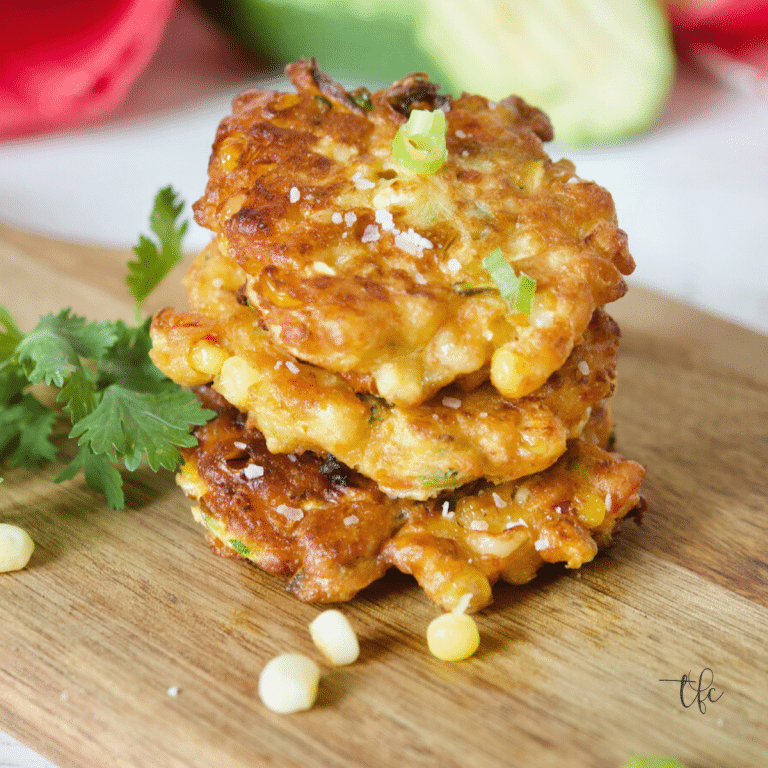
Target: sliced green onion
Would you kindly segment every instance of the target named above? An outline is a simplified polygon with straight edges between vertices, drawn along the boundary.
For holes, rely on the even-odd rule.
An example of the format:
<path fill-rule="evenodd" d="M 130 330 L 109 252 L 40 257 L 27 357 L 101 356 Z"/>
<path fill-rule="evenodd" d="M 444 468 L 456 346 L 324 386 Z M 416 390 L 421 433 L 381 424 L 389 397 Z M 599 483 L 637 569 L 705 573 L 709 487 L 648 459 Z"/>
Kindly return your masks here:
<path fill-rule="evenodd" d="M 536 281 L 523 273 L 518 277 L 502 253 L 498 247 L 483 259 L 483 265 L 489 273 L 504 299 L 514 306 L 515 311 L 527 314 L 531 314 L 532 302 L 536 288 Z"/>
<path fill-rule="evenodd" d="M 520 282 L 515 301 L 515 309 L 519 312 L 526 314 L 530 314 L 532 310 L 532 303 L 536 288 L 536 281 L 525 274 L 521 273 L 520 278 Z"/>
<path fill-rule="evenodd" d="M 445 162 L 447 158 L 446 131 L 447 127 L 445 113 L 439 109 L 434 111 L 424 110 L 412 110 L 407 123 L 399 128 L 392 145 L 393 158 L 404 167 L 421 175 L 429 175 L 435 173 Z"/>

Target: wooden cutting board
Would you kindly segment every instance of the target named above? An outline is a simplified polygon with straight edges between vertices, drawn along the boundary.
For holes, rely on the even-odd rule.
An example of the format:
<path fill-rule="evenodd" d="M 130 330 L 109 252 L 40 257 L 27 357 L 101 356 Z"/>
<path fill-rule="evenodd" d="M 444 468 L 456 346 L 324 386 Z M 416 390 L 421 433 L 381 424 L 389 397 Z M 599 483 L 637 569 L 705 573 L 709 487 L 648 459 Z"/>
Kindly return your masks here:
<path fill-rule="evenodd" d="M 58 486 L 51 482 L 57 468 L 34 472 L 9 468 L 0 489 L 0 520 L 23 525 L 38 544 L 27 570 L 0 576 L 0 727 L 65 768 L 183 768 L 460 766 L 617 768 L 633 753 L 673 754 L 693 768 L 764 766 L 768 749 L 768 569 L 765 564 L 768 518 L 768 339 L 636 287 L 614 309 L 624 334 L 615 407 L 620 451 L 648 466 L 643 491 L 651 507 L 641 527 L 627 523 L 618 545 L 576 573 L 553 567 L 527 587 L 497 586 L 495 603 L 477 616 L 483 642 L 477 656 L 463 663 L 441 663 L 426 651 L 425 628 L 438 612 L 410 579 L 394 574 L 343 607 L 359 634 L 362 650 L 359 662 L 343 669 L 324 668 L 318 704 L 310 713 L 278 716 L 262 707 L 256 692 L 259 670 L 271 656 L 295 650 L 317 657 L 306 627 L 319 610 L 286 594 L 283 582 L 242 563 L 212 556 L 171 475 L 140 471 L 127 479 L 127 509 L 111 512 L 77 480 Z M 29 329 L 41 314 L 70 305 L 89 318 L 132 316 L 123 281 L 127 253 L 60 243 L 0 227 L 0 299 Z M 166 303 L 183 304 L 178 270 L 154 298 L 150 311 Z"/>

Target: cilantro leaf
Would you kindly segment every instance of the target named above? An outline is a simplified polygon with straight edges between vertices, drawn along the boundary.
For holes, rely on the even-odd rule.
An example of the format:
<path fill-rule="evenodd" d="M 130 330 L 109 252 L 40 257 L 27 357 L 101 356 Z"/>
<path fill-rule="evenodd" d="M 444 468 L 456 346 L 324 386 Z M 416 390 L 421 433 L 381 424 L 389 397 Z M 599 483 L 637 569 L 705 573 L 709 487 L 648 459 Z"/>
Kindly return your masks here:
<path fill-rule="evenodd" d="M 26 394 L 19 402 L 9 408 L 0 409 L 0 457 L 10 452 L 10 460 L 13 465 L 33 468 L 56 459 L 58 449 L 50 442 L 49 437 L 55 423 L 59 417 L 58 413 L 48 408 L 30 394 Z"/>
<path fill-rule="evenodd" d="M 149 332 L 151 317 L 140 326 L 131 328 L 121 321 L 117 321 L 114 326 L 117 336 L 117 340 L 111 349 L 98 361 L 97 381 L 100 388 L 116 383 L 136 391 L 159 391 L 171 381 L 151 361 L 149 354 L 152 344 Z"/>
<path fill-rule="evenodd" d="M 122 459 L 128 471 L 137 469 L 144 455 L 154 472 L 163 467 L 173 471 L 182 458 L 178 448 L 197 444 L 189 426 L 203 424 L 215 414 L 203 408 L 194 395 L 175 384 L 154 366 L 149 356 L 151 341 L 149 330 L 151 319 L 139 324 L 142 302 L 182 256 L 181 243 L 189 222 L 177 222 L 184 206 L 170 186 L 157 193 L 149 224 L 160 245 L 143 236 L 134 251 L 139 259 L 130 263 L 127 282 L 136 302 L 137 326 L 132 328 L 122 321 L 89 322 L 67 310 L 45 316 L 29 334 L 22 333 L 8 309 L 0 306 L 0 461 L 9 458 L 14 464 L 31 467 L 56 459 L 57 447 L 49 440 L 56 422 L 67 414 L 72 424 L 69 437 L 78 439 L 79 451 L 69 465 L 56 476 L 56 482 L 72 479 L 82 469 L 89 488 L 105 495 L 110 508 L 121 509 L 125 502 L 121 476 L 115 464 Z M 33 384 L 56 385 L 63 410 L 50 409 L 26 390 Z"/>
<path fill-rule="evenodd" d="M 67 412 L 73 424 L 94 410 L 97 404 L 97 391 L 91 371 L 85 366 L 81 366 L 80 375 L 71 375 L 57 395 L 57 401 L 64 403 L 63 410 Z"/>
<path fill-rule="evenodd" d="M 160 190 L 155 198 L 153 210 L 150 215 L 150 228 L 157 237 L 159 245 L 144 235 L 140 236 L 139 242 L 133 249 L 138 259 L 128 263 L 129 274 L 125 280 L 136 302 L 137 318 L 139 317 L 141 307 L 147 297 L 163 278 L 180 260 L 182 256 L 181 241 L 188 228 L 188 221 L 184 221 L 177 228 L 176 223 L 184 207 L 184 201 L 177 201 L 177 193 L 170 186 Z"/>
<path fill-rule="evenodd" d="M 49 314 L 42 318 L 36 327 L 18 343 L 15 353 L 31 384 L 43 382 L 61 387 L 69 376 L 82 370 L 80 357 L 91 358 L 100 358 L 111 347 L 117 337 L 110 321 L 88 322 L 85 318 L 70 314 L 70 309 L 65 309 L 57 315 Z"/>
<path fill-rule="evenodd" d="M 18 344 L 23 338 L 23 334 L 16 324 L 14 319 L 10 312 L 4 307 L 0 305 L 0 326 L 4 327 L 5 331 L 0 334 L 0 362 L 7 360 L 12 356 Z"/>
<path fill-rule="evenodd" d="M 105 454 L 113 463 L 123 458 L 127 469 L 133 471 L 140 465 L 142 454 L 146 454 L 150 468 L 156 472 L 160 466 L 173 471 L 181 459 L 177 446 L 190 447 L 196 445 L 196 439 L 189 431 L 189 425 L 203 424 L 214 414 L 202 406 L 192 393 L 183 390 L 174 384 L 159 392 L 152 393 L 134 391 L 114 383 L 105 389 L 101 400 L 94 411 L 83 418 L 73 426 L 69 436 L 79 438 L 78 445 L 87 446 L 96 454 Z"/>
<path fill-rule="evenodd" d="M 72 479 L 82 468 L 87 485 L 92 491 L 104 494 L 111 509 L 122 509 L 125 504 L 124 494 L 122 488 L 122 478 L 119 472 L 103 454 L 95 455 L 87 448 L 83 447 L 68 466 L 56 476 L 55 482 L 61 482 Z"/>
<path fill-rule="evenodd" d="M 9 405 L 13 402 L 17 401 L 20 395 L 29 383 L 20 364 L 12 360 L 9 360 L 4 363 L 0 364 L 0 405 Z"/>

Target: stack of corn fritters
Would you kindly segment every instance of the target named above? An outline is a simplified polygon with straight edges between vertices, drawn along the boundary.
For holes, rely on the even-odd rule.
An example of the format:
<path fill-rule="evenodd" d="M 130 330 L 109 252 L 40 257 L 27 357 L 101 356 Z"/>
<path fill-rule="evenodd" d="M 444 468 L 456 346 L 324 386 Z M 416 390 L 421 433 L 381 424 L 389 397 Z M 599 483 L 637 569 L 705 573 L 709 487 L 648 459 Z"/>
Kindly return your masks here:
<path fill-rule="evenodd" d="M 297 92 L 250 91 L 239 96 L 216 134 L 205 196 L 194 205 L 196 220 L 216 234 L 186 275 L 190 312 L 163 309 L 152 322 L 153 360 L 172 380 L 193 387 L 218 416 L 196 431 L 198 446 L 187 451 L 179 480 L 217 553 L 250 559 L 268 572 L 290 577 L 289 590 L 303 601 L 346 601 L 393 566 L 414 576 L 430 598 L 449 611 L 470 593 L 470 610 L 488 605 L 495 580 L 525 583 L 545 561 L 577 568 L 609 541 L 618 522 L 638 506 L 643 467 L 609 451 L 613 430 L 608 401 L 614 390 L 619 330 L 601 306 L 622 296 L 634 265 L 607 191 L 579 178 L 567 160 L 552 163 L 541 147 L 553 135 L 546 116 L 514 96 L 496 104 L 479 96 L 443 97 L 425 75 L 413 74 L 372 95 L 362 88 L 348 93 L 321 73 L 313 59 L 286 68 Z M 448 161 L 433 175 L 418 175 L 392 158 L 392 140 L 413 109 L 446 112 Z M 499 246 L 512 267 L 538 281 L 530 315 L 511 310 L 483 265 L 483 258 Z"/>

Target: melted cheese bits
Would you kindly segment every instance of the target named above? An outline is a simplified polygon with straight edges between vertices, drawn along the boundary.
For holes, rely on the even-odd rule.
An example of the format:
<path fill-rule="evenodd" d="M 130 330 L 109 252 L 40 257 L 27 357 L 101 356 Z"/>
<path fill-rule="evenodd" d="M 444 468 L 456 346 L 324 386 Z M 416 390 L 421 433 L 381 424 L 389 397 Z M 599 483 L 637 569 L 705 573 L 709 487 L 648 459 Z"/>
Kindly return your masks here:
<path fill-rule="evenodd" d="M 12 524 L 0 524 L 0 572 L 9 572 L 23 569 L 29 561 L 34 550 L 34 543 L 30 536 L 22 529 Z"/>
<path fill-rule="evenodd" d="M 348 619 L 341 611 L 334 609 L 322 611 L 309 625 L 311 637 L 316 646 L 328 661 L 335 666 L 348 665 L 357 660 L 360 651 L 357 637 Z"/>
<path fill-rule="evenodd" d="M 259 678 L 258 693 L 265 706 L 278 714 L 287 714 L 310 709 L 316 700 L 320 676 L 320 670 L 317 664 L 309 657 L 296 653 L 286 653 L 271 659 L 264 667 Z"/>

